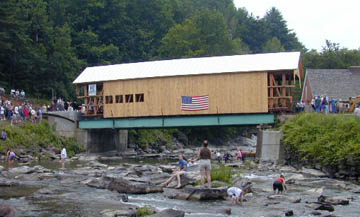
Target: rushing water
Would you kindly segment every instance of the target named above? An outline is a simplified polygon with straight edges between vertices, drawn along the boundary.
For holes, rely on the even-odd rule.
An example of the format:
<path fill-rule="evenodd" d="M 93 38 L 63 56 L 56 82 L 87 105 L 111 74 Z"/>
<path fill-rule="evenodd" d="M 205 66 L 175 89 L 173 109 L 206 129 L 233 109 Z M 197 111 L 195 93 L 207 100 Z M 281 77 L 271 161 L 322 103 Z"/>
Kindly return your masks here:
<path fill-rule="evenodd" d="M 61 166 L 59 162 L 42 162 L 42 166 L 55 171 L 54 178 L 45 179 L 40 181 L 37 180 L 23 181 L 26 185 L 10 187 L 0 187 L 0 202 L 6 203 L 13 206 L 17 209 L 19 216 L 84 216 L 95 217 L 100 216 L 101 211 L 107 209 L 120 209 L 125 205 L 132 205 L 143 206 L 148 205 L 160 210 L 168 208 L 172 208 L 185 211 L 187 217 L 198 217 L 229 216 L 224 213 L 225 208 L 231 208 L 233 216 L 284 216 L 285 210 L 293 210 L 296 216 L 311 216 L 312 209 L 306 207 L 306 202 L 312 202 L 317 200 L 317 196 L 305 193 L 312 188 L 324 188 L 323 194 L 329 196 L 351 196 L 354 198 L 348 206 L 335 205 L 335 210 L 332 214 L 339 216 L 360 217 L 360 198 L 358 194 L 355 194 L 330 185 L 334 180 L 326 178 L 313 178 L 319 183 L 309 185 L 306 182 L 301 185 L 289 185 L 289 190 L 286 196 L 302 198 L 301 202 L 296 204 L 289 201 L 281 201 L 278 203 L 273 203 L 266 197 L 272 194 L 271 187 L 272 182 L 279 174 L 270 171 L 248 170 L 241 171 L 243 177 L 249 179 L 253 184 L 255 193 L 251 196 L 247 197 L 247 201 L 241 206 L 232 205 L 230 201 L 219 200 L 211 201 L 188 201 L 166 198 L 161 193 L 141 195 L 129 195 L 129 202 L 123 203 L 119 194 L 105 189 L 100 189 L 92 188 L 79 183 L 89 177 L 76 174 L 73 171 L 86 165 L 84 162 L 75 161 L 67 164 L 67 169 L 60 170 Z M 115 162 L 103 161 L 103 163 L 114 165 L 118 165 L 122 163 L 139 163 L 139 161 L 131 160 L 124 160 Z M 151 160 L 144 160 L 140 163 L 155 165 L 160 164 L 164 164 L 164 161 L 153 159 Z M 46 189 L 52 192 L 52 193 L 35 197 L 33 193 L 39 189 Z M 293 174 L 291 173 L 285 173 L 286 178 Z M 326 211 L 322 211 L 323 215 L 330 214 Z"/>

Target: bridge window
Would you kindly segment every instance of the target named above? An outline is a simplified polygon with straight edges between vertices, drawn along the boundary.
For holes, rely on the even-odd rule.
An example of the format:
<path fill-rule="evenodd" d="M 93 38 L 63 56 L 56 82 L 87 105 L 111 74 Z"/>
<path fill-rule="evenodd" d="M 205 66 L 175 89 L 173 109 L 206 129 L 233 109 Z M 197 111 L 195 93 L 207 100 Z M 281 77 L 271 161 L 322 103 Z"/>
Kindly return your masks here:
<path fill-rule="evenodd" d="M 113 102 L 113 96 L 105 96 L 105 103 L 108 104 L 112 104 Z"/>
<path fill-rule="evenodd" d="M 135 94 L 135 101 L 138 102 L 144 102 L 144 94 L 142 93 L 140 94 Z"/>
<path fill-rule="evenodd" d="M 115 102 L 118 103 L 123 103 L 123 95 L 116 95 L 115 98 Z"/>
<path fill-rule="evenodd" d="M 129 94 L 125 95 L 125 102 L 128 103 L 133 103 L 134 102 L 133 95 L 134 94 Z"/>

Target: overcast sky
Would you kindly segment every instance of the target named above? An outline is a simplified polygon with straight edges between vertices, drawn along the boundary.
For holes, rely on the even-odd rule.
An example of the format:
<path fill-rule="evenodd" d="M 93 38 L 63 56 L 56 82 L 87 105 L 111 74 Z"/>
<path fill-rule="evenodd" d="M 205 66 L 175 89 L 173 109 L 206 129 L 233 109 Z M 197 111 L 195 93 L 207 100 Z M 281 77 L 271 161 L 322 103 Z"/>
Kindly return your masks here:
<path fill-rule="evenodd" d="M 341 47 L 345 47 L 351 49 L 360 49 L 360 0 L 303 0 L 299 1 L 287 0 L 233 0 L 237 8 L 244 7 L 255 16 L 263 17 L 267 10 L 274 6 L 280 11 L 287 23 L 289 29 L 293 29 L 301 42 L 309 49 L 315 49 L 320 50 L 325 44 L 325 40 L 327 39 L 333 42 L 339 43 Z"/>

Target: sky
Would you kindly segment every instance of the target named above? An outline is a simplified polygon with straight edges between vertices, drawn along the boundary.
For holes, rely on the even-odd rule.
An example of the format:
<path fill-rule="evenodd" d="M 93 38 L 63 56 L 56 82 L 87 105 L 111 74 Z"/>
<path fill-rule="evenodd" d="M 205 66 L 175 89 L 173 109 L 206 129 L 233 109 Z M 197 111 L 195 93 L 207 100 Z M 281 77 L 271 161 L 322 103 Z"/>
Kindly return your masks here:
<path fill-rule="evenodd" d="M 245 7 L 249 13 L 251 13 L 255 16 L 263 17 L 267 11 L 272 7 L 276 7 L 281 13 L 287 22 L 288 28 L 294 30 L 300 42 L 304 44 L 307 49 L 317 49 L 319 52 L 324 45 L 325 47 L 325 40 L 329 40 L 334 43 L 339 43 L 340 47 L 344 47 L 350 49 L 360 49 L 360 11 L 360 0 L 300 0 L 234 0 L 235 6 L 239 8 Z"/>

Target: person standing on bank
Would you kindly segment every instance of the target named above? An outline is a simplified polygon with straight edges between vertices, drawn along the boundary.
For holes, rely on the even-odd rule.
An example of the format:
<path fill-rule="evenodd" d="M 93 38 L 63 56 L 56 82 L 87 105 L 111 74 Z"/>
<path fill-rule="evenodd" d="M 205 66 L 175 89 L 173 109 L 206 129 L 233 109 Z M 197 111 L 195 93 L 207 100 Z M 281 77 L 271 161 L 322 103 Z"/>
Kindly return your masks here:
<path fill-rule="evenodd" d="M 200 168 L 201 180 L 202 185 L 206 184 L 205 183 L 205 176 L 207 179 L 208 183 L 208 187 L 211 188 L 211 173 L 210 175 L 211 167 L 211 152 L 209 148 L 207 148 L 208 144 L 208 141 L 206 140 L 203 141 L 203 146 L 200 150 L 198 154 L 199 164 Z"/>
<path fill-rule="evenodd" d="M 61 159 L 62 169 L 65 169 L 65 161 L 67 157 L 67 152 L 64 144 L 63 147 L 61 151 L 61 157 L 60 155 Z"/>

